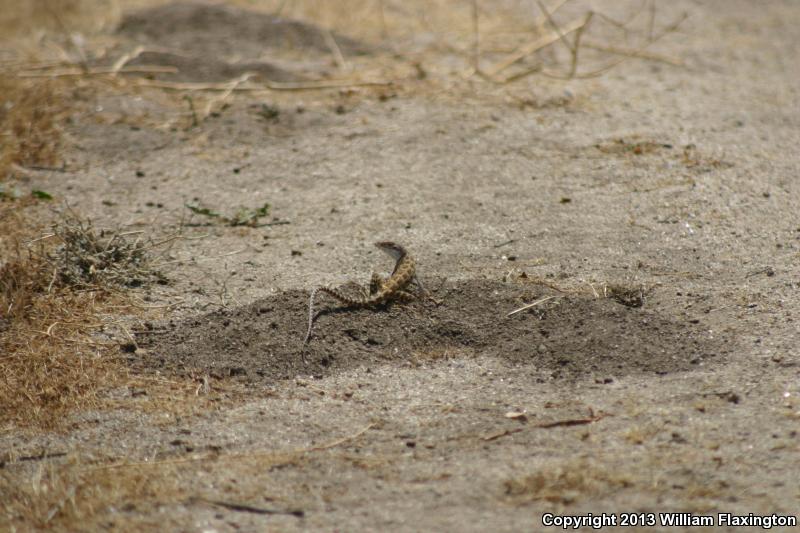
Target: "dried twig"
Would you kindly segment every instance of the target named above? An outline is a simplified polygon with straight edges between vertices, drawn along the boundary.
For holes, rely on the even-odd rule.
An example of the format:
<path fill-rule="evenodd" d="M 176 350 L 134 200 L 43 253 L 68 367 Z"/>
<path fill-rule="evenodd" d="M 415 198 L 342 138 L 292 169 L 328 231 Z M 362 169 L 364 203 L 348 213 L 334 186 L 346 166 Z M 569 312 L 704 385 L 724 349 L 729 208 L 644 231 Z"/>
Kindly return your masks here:
<path fill-rule="evenodd" d="M 330 30 L 324 29 L 322 32 L 324 41 L 332 53 L 335 61 L 339 69 L 344 70 L 349 70 L 349 67 L 339 46 Z"/>
<path fill-rule="evenodd" d="M 590 408 L 588 418 L 568 419 L 549 422 L 543 422 L 529 427 L 547 429 L 557 427 L 567 427 L 590 424 L 613 415 L 608 413 L 601 412 L 595 415 L 594 411 Z M 490 441 L 516 433 L 523 431 L 524 427 L 506 429 L 483 437 L 483 441 Z"/>
<path fill-rule="evenodd" d="M 547 17 L 544 13 L 548 13 L 551 15 L 557 12 L 562 6 L 566 4 L 569 0 L 556 0 L 556 2 L 541 13 L 537 18 L 534 24 L 536 28 L 540 31 L 542 31 L 544 26 L 547 21 Z"/>
<path fill-rule="evenodd" d="M 344 80 L 329 80 L 325 81 L 293 82 L 281 82 L 265 81 L 258 84 L 234 87 L 233 91 L 262 91 L 266 90 L 279 91 L 319 90 L 324 89 L 370 86 L 389 86 L 395 82 L 389 81 L 366 81 Z M 141 86 L 182 91 L 229 91 L 231 82 L 213 83 L 169 82 L 141 78 L 134 81 Z"/>
<path fill-rule="evenodd" d="M 589 12 L 583 24 L 576 30 L 572 49 L 571 64 L 569 77 L 574 77 L 577 71 L 578 59 L 581 37 L 588 27 L 594 14 L 593 12 Z"/>
<path fill-rule="evenodd" d="M 654 39 L 654 33 L 655 21 L 656 9 L 655 0 L 651 0 L 649 3 L 648 34 L 648 41 L 652 42 Z"/>
<path fill-rule="evenodd" d="M 543 4 L 541 0 L 537 0 L 537 3 L 544 16 L 550 25 L 551 25 L 558 36 L 560 41 L 566 46 L 571 53 L 574 53 L 574 47 L 569 42 L 566 38 L 566 34 L 564 34 L 559 26 L 555 22 L 551 14 Z M 583 27 L 586 23 L 585 21 L 575 29 Z"/>
<path fill-rule="evenodd" d="M 627 42 L 627 36 L 630 31 L 628 25 L 641 11 L 634 14 L 625 21 L 619 22 L 601 13 L 591 11 L 582 19 L 575 19 L 563 27 L 558 25 L 552 16 L 554 9 L 545 7 L 541 0 L 537 0 L 543 18 L 554 31 L 540 36 L 535 40 L 524 45 L 484 72 L 485 77 L 497 83 L 507 83 L 538 72 L 545 76 L 558 79 L 587 78 L 595 77 L 615 67 L 630 57 L 636 57 L 661 61 L 675 65 L 683 65 L 679 59 L 648 52 L 644 50 L 666 34 L 674 32 L 687 17 L 685 13 L 674 22 L 656 32 L 654 28 L 655 22 L 655 2 L 643 4 L 649 7 L 649 16 L 645 42 L 639 48 L 633 49 L 593 43 L 582 43 L 582 39 L 593 17 L 597 16 L 625 32 Z M 565 75 L 537 66 L 501 79 L 498 74 L 520 60 L 556 42 L 561 41 L 568 49 L 571 57 L 569 70 Z M 578 73 L 578 59 L 581 45 L 596 50 L 622 56 L 608 64 L 590 72 Z M 573 43 L 567 39 L 567 35 L 575 32 Z M 554 8 L 560 7 L 566 0 L 561 0 Z"/>
<path fill-rule="evenodd" d="M 478 0 L 472 0 L 472 12 L 473 34 L 473 68 L 476 73 L 480 72 L 480 46 L 479 23 L 479 11 Z"/>
<path fill-rule="evenodd" d="M 517 309 L 512 311 L 506 315 L 509 317 L 513 315 L 535 306 L 539 305 L 547 301 L 555 298 L 559 298 L 561 296 L 555 295 L 549 296 L 541 299 Z"/>
<path fill-rule="evenodd" d="M 179 72 L 177 68 L 172 66 L 152 65 L 137 65 L 118 68 L 114 66 L 108 67 L 96 67 L 85 70 L 81 69 L 77 69 L 55 70 L 47 72 L 23 72 L 16 75 L 21 78 L 41 78 L 98 75 L 109 74 L 116 75 L 121 72 L 124 73 L 174 73 Z"/>
<path fill-rule="evenodd" d="M 130 61 L 136 58 L 144 52 L 145 48 L 142 46 L 137 46 L 133 51 L 120 57 L 112 66 L 112 74 L 114 75 L 118 74 L 121 69 Z"/>
<path fill-rule="evenodd" d="M 201 502 L 219 506 L 234 511 L 268 515 L 285 514 L 302 518 L 305 514 L 303 510 L 283 510 L 271 509 L 233 502 L 228 502 L 220 500 L 215 500 L 198 497 L 190 499 L 190 502 Z"/>
<path fill-rule="evenodd" d="M 542 49 L 548 46 L 561 38 L 559 34 L 555 32 L 550 32 L 520 47 L 515 51 L 489 69 L 485 70 L 486 75 L 490 78 L 494 78 L 501 72 L 517 62 Z M 574 32 L 586 22 L 581 19 L 575 19 L 562 27 L 561 30 L 564 35 Z"/>
<path fill-rule="evenodd" d="M 482 437 L 484 441 L 492 441 L 502 437 L 506 436 L 523 431 L 524 428 L 516 428 L 512 429 L 508 429 Z"/>
<path fill-rule="evenodd" d="M 375 426 L 375 423 L 369 423 L 359 431 L 349 436 L 338 439 L 322 445 L 308 448 L 304 450 L 300 450 L 296 453 L 308 453 L 316 451 L 320 451 L 332 448 L 356 439 Z"/>
<path fill-rule="evenodd" d="M 533 427 L 540 428 L 566 427 L 580 425 L 584 425 L 593 423 L 607 417 L 612 416 L 611 414 L 602 412 L 596 415 L 590 409 L 590 414 L 587 418 L 573 419 L 569 419 L 542 423 L 534 425 Z"/>
<path fill-rule="evenodd" d="M 219 103 L 224 103 L 230 96 L 236 88 L 247 81 L 256 74 L 248 72 L 228 82 L 228 88 L 219 96 L 209 100 L 202 115 L 199 120 L 202 121 L 212 114 L 214 106 Z M 195 116 L 195 122 L 198 120 Z"/>
<path fill-rule="evenodd" d="M 595 77 L 615 67 L 631 57 L 635 57 L 644 52 L 646 48 L 650 46 L 667 34 L 675 31 L 688 17 L 688 13 L 683 13 L 676 21 L 668 25 L 641 45 L 639 49 L 634 50 L 617 60 L 605 66 L 590 72 L 572 77 L 581 78 L 588 78 Z M 544 72 L 543 74 L 556 78 L 560 76 Z"/>

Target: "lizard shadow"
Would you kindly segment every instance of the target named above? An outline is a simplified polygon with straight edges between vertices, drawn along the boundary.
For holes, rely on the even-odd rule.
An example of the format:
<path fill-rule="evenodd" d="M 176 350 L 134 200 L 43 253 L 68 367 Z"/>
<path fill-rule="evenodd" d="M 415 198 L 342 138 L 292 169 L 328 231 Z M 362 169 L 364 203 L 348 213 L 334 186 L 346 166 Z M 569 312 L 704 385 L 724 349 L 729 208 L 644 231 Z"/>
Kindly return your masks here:
<path fill-rule="evenodd" d="M 375 305 L 371 307 L 367 308 L 355 305 L 346 305 L 321 309 L 315 313 L 312 319 L 315 326 L 319 319 L 329 316 L 334 316 L 342 314 L 363 313 L 390 313 L 395 306 L 401 306 L 404 304 L 390 301 L 384 303 Z M 309 344 L 313 339 L 315 334 L 312 334 L 309 338 Z"/>

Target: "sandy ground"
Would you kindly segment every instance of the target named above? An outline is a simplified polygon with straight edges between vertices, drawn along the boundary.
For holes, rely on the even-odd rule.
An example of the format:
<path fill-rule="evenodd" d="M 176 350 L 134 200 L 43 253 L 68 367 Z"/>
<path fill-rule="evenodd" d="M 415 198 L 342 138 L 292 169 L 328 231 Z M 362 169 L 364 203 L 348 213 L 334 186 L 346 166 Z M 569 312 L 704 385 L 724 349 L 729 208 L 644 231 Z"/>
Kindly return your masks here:
<path fill-rule="evenodd" d="M 12 460 L 48 452 L 65 453 L 50 465 L 123 463 L 170 488 L 97 510 L 89 528 L 207 531 L 379 530 L 498 531 L 541 530 L 543 513 L 567 514 L 641 512 L 800 514 L 800 355 L 798 351 L 800 198 L 800 6 L 792 2 L 682 2 L 663 7 L 665 21 L 686 10 L 690 18 L 653 49 L 684 61 L 683 67 L 634 59 L 592 79 L 561 81 L 534 76 L 499 87 L 477 79 L 448 84 L 419 81 L 392 87 L 232 96 L 227 105 L 193 126 L 187 108 L 153 92 L 103 93 L 71 124 L 67 173 L 39 172 L 30 185 L 57 194 L 99 225 L 182 233 L 167 256 L 169 284 L 139 290 L 152 305 L 175 304 L 165 319 L 132 323 L 137 344 L 123 353 L 134 371 L 176 380 L 196 379 L 200 387 L 197 409 L 143 413 L 134 407 L 146 390 L 117 390 L 119 409 L 75 414 L 67 433 L 2 433 L 0 447 L 10 451 L 4 469 L 25 477 L 40 461 Z M 386 309 L 326 312 L 320 316 L 304 363 L 301 351 L 308 291 L 319 284 L 365 283 L 371 271 L 392 269 L 371 243 L 388 239 L 405 244 L 419 261 L 419 274 L 443 304 L 419 301 Z M 228 213 L 269 203 L 268 226 L 232 227 L 188 212 L 185 202 Z M 289 79 L 305 80 L 325 62 L 307 60 Z M 512 309 L 551 295 L 544 303 L 507 318 Z M 204 390 L 220 401 L 201 403 Z M 273 68 L 289 69 L 285 56 Z"/>

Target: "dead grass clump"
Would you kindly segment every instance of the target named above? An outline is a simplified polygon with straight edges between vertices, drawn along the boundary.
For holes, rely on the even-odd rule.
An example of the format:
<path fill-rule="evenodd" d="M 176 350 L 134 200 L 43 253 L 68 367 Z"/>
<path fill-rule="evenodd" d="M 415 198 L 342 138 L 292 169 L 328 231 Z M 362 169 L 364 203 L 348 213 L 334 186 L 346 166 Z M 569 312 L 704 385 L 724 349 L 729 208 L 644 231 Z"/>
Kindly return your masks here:
<path fill-rule="evenodd" d="M 55 291 L 50 293 L 42 292 L 27 296 L 30 302 L 18 318 L 6 320 L 0 333 L 0 350 L 3 354 L 0 365 L 0 423 L 20 425 L 57 426 L 66 411 L 78 407 L 91 407 L 97 405 L 97 392 L 115 382 L 116 366 L 109 357 L 110 346 L 94 341 L 90 336 L 91 332 L 103 326 L 97 322 L 97 316 L 112 299 L 105 295 L 98 297 L 96 293 L 75 294 L 68 291 Z"/>
<path fill-rule="evenodd" d="M 165 282 L 164 276 L 152 266 L 150 250 L 157 244 L 149 240 L 143 242 L 140 231 L 124 233 L 118 232 L 95 231 L 91 221 L 81 219 L 76 216 L 67 216 L 53 226 L 54 234 L 60 243 L 48 257 L 48 261 L 54 273 L 64 285 L 83 288 L 91 288 L 109 286 L 132 287 L 140 286 L 150 281 Z"/>
<path fill-rule="evenodd" d="M 26 82 L 11 75 L 0 73 L 0 182 L 6 177 L 12 165 L 31 168 L 56 166 L 61 138 L 61 128 L 59 124 L 66 111 L 66 105 L 59 93 L 57 82 L 51 81 Z"/>
<path fill-rule="evenodd" d="M 91 405 L 99 388 L 111 381 L 107 348 L 90 338 L 90 333 L 102 325 L 96 317 L 107 303 L 119 300 L 114 295 L 95 292 L 77 293 L 69 289 L 51 285 L 52 273 L 47 262 L 39 254 L 30 254 L 18 247 L 9 260 L 0 267 L 0 377 L 0 423 L 8 424 L 54 426 L 67 409 L 80 405 Z"/>
<path fill-rule="evenodd" d="M 16 258 L 0 266 L 0 316 L 0 333 L 8 328 L 12 322 L 25 316 L 26 311 L 30 309 L 35 296 L 43 291 L 46 287 L 46 280 L 42 275 L 44 264 L 30 256 L 28 261 L 20 260 L 23 255 L 21 250 L 17 249 L 12 252 Z"/>
<path fill-rule="evenodd" d="M 117 343 L 99 341 L 93 334 L 114 324 L 111 308 L 133 310 L 128 303 L 128 296 L 114 284 L 129 285 L 152 277 L 147 251 L 138 241 L 130 243 L 119 233 L 96 235 L 88 222 L 76 223 L 74 219 L 65 219 L 54 225 L 56 239 L 40 239 L 24 244 L 30 236 L 32 223 L 25 214 L 30 209 L 21 202 L 0 202 L 0 235 L 7 236 L 0 241 L 5 262 L 0 263 L 0 423 L 48 427 L 58 425 L 66 411 L 77 407 L 86 408 L 99 405 L 99 391 L 121 382 L 126 373 L 116 359 Z"/>
<path fill-rule="evenodd" d="M 156 502 L 160 505 L 174 504 L 186 498 L 185 490 L 181 487 L 179 474 L 182 468 L 170 465 L 160 467 L 157 472 L 152 468 L 95 468 L 72 461 L 65 465 L 44 464 L 21 484 L 19 475 L 8 472 L 0 474 L 0 489 L 7 496 L 0 505 L 0 523 L 6 522 L 10 525 L 25 528 L 72 530 L 114 529 L 146 501 L 148 507 Z"/>
<path fill-rule="evenodd" d="M 82 463 L 78 458 L 70 457 L 64 464 L 44 463 L 36 470 L 22 474 L 0 470 L 0 492 L 4 497 L 0 502 L 0 530 L 5 523 L 26 531 L 31 528 L 69 531 L 118 530 L 176 530 L 180 524 L 153 523 L 153 507 L 211 505 L 224 507 L 251 502 L 270 513 L 302 516 L 303 512 L 295 509 L 284 502 L 265 502 L 263 486 L 269 482 L 269 469 L 288 466 L 300 467 L 309 461 L 302 451 L 228 455 L 210 454 L 137 463 L 133 462 L 99 465 Z M 246 474 L 255 479 L 251 489 L 244 485 L 230 484 L 220 488 L 206 487 L 199 480 L 208 476 L 221 477 L 241 476 Z"/>
<path fill-rule="evenodd" d="M 547 287 L 563 294 L 590 296 L 597 298 L 609 298 L 624 306 L 632 308 L 639 308 L 644 306 L 648 294 L 652 288 L 639 283 L 633 284 L 602 282 L 599 287 L 595 284 L 579 280 L 569 283 L 557 283 L 546 277 L 538 276 L 530 276 L 524 271 L 520 273 L 514 272 L 509 273 L 509 279 L 514 279 L 520 283 Z"/>
<path fill-rule="evenodd" d="M 612 470 L 590 464 L 585 461 L 578 461 L 564 464 L 523 477 L 510 479 L 504 483 L 505 494 L 514 501 L 520 504 L 540 500 L 563 505 L 568 505 L 583 499 L 604 495 L 629 487 L 633 484 L 627 477 Z"/>
<path fill-rule="evenodd" d="M 604 296 L 610 298 L 627 307 L 636 308 L 642 307 L 645 302 L 645 288 L 641 286 L 629 286 L 618 284 L 609 284 L 604 287 Z"/>
<path fill-rule="evenodd" d="M 304 512 L 287 503 L 264 498 L 263 487 L 270 482 L 270 469 L 281 467 L 310 468 L 313 463 L 312 454 L 338 447 L 359 438 L 375 425 L 370 424 L 355 433 L 312 447 L 284 451 L 260 450 L 226 454 L 214 449 L 188 456 L 182 454 L 138 462 L 123 461 L 110 464 L 85 464 L 73 455 L 62 464 L 42 463 L 38 470 L 16 473 L 0 469 L 0 494 L 8 495 L 0 503 L 0 524 L 8 523 L 21 528 L 52 528 L 64 531 L 106 529 L 139 530 L 164 529 L 164 523 L 151 524 L 153 506 L 166 507 L 179 504 L 189 506 L 204 504 L 241 510 L 245 507 L 262 509 L 265 514 L 281 514 L 302 517 Z M 220 487 L 207 486 L 198 480 L 206 477 L 235 479 L 246 473 L 254 482 L 248 485 L 226 484 Z M 151 515 L 143 517 L 136 512 L 140 509 Z M 254 507 L 240 502 L 254 502 Z"/>

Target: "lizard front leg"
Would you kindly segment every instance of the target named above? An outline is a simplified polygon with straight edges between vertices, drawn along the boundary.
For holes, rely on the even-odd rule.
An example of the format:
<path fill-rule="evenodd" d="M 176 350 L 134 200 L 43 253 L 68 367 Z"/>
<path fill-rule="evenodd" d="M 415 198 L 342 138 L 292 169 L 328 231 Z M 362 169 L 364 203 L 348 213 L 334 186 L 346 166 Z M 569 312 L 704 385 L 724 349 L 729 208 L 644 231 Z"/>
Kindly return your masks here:
<path fill-rule="evenodd" d="M 378 293 L 383 287 L 385 280 L 382 276 L 377 273 L 373 272 L 371 276 L 369 287 L 369 296 L 372 296 Z"/>

